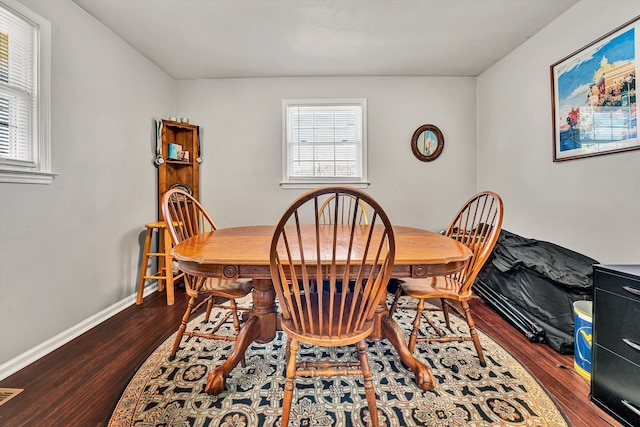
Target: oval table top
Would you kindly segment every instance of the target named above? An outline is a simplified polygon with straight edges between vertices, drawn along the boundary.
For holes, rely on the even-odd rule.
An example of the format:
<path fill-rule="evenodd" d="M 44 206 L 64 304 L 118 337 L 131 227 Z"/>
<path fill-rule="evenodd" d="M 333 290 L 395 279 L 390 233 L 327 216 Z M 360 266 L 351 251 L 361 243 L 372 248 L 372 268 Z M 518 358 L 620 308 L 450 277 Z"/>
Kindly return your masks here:
<path fill-rule="evenodd" d="M 198 272 L 206 268 L 205 265 L 242 265 L 269 266 L 270 245 L 275 226 L 258 225 L 224 228 L 196 236 L 183 241 L 173 248 L 172 253 L 173 257 L 183 265 L 199 264 Z M 393 226 L 396 245 L 396 251 L 394 264 L 398 266 L 414 266 L 421 265 L 434 267 L 455 264 L 461 264 L 471 256 L 471 250 L 464 245 L 446 236 L 434 232 L 406 226 Z M 315 233 L 313 225 L 303 225 L 303 232 Z"/>

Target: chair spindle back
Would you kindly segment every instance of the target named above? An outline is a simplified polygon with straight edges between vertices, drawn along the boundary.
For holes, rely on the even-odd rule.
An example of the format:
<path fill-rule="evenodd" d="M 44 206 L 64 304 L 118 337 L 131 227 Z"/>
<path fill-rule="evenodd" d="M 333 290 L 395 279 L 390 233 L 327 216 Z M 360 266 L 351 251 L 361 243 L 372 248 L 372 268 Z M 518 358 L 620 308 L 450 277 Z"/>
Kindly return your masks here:
<path fill-rule="evenodd" d="M 201 204 L 191 195 L 184 191 L 176 188 L 168 191 L 164 194 L 162 204 L 162 212 L 164 220 L 170 233 L 173 245 L 176 245 L 186 239 L 209 231 L 213 231 L 218 229 L 212 219 Z M 185 273 L 185 281 L 188 287 L 195 291 L 201 288 L 206 278 L 193 276 Z M 189 294 L 190 289 L 186 289 Z"/>
<path fill-rule="evenodd" d="M 497 240 L 502 225 L 503 211 L 503 202 L 497 193 L 486 191 L 475 195 L 466 202 L 453 219 L 445 234 L 455 240 L 464 244 L 472 250 L 473 254 L 463 270 L 453 275 L 463 286 L 462 291 L 468 290 L 472 285 L 477 275 L 491 253 Z"/>
<path fill-rule="evenodd" d="M 175 245 L 186 239 L 209 231 L 213 231 L 217 229 L 215 223 L 198 201 L 191 195 L 180 189 L 171 189 L 165 193 L 163 197 L 162 210 L 163 216 L 169 230 L 174 245 Z"/>
<path fill-rule="evenodd" d="M 380 299 L 384 297 L 393 266 L 395 254 L 395 241 L 391 223 L 380 205 L 370 195 L 350 187 L 323 187 L 308 192 L 297 198 L 284 214 L 275 229 L 270 251 L 271 273 L 276 295 L 281 307 L 283 319 L 297 332 L 308 338 L 346 337 L 361 335 L 371 326 L 374 313 Z M 363 207 L 372 213 L 370 224 L 366 225 L 359 222 Z M 351 203 L 344 225 L 339 221 L 344 215 L 343 203 Z M 323 211 L 333 220 L 328 224 L 321 223 L 319 213 Z M 322 207 L 322 201 L 329 194 L 334 201 Z M 303 225 L 301 218 L 312 218 L 313 224 Z"/>
<path fill-rule="evenodd" d="M 337 197 L 333 194 L 323 202 L 320 209 L 319 218 L 321 224 L 330 224 L 334 223 L 341 224 L 350 223 L 354 215 L 358 224 L 368 224 L 368 216 L 366 207 L 364 203 L 352 195 L 342 194 Z M 337 211 L 337 217 L 334 216 Z"/>

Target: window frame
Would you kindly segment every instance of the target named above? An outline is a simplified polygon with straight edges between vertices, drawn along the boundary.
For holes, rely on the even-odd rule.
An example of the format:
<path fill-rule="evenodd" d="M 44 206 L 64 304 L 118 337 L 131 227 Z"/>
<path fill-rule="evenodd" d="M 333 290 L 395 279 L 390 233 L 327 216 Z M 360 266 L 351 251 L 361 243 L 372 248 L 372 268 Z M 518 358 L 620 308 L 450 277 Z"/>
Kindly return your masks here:
<path fill-rule="evenodd" d="M 0 6 L 22 19 L 34 28 L 35 34 L 34 52 L 35 76 L 35 87 L 36 93 L 31 134 L 31 142 L 34 155 L 34 162 L 25 162 L 14 159 L 0 159 L 0 183 L 50 184 L 56 175 L 51 170 L 50 102 L 51 80 L 51 23 L 21 3 L 16 0 L 0 0 Z"/>
<path fill-rule="evenodd" d="M 283 99 L 282 104 L 282 151 L 281 155 L 282 173 L 280 185 L 282 188 L 295 189 L 303 189 L 314 188 L 320 185 L 336 184 L 341 185 L 349 185 L 358 188 L 366 188 L 369 184 L 368 178 L 367 153 L 367 102 L 366 98 L 337 98 L 333 99 Z M 294 177 L 290 176 L 289 165 L 289 144 L 288 140 L 289 130 L 289 109 L 293 107 L 343 107 L 345 106 L 353 106 L 360 107 L 361 111 L 361 138 L 362 138 L 360 150 L 361 164 L 361 175 L 353 178 L 339 177 Z"/>

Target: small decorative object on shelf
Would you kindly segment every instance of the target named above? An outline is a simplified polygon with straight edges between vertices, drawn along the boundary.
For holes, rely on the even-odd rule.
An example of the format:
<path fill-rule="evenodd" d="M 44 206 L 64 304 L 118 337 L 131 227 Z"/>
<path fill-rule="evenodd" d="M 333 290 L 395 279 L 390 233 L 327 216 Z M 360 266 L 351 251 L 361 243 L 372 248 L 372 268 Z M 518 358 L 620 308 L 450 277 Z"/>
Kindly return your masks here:
<path fill-rule="evenodd" d="M 198 140 L 196 156 L 195 161 L 200 164 L 201 162 L 202 164 L 202 157 L 200 141 L 199 134 L 199 130 L 198 128 L 198 133 L 197 140 Z"/>
<path fill-rule="evenodd" d="M 168 159 L 175 160 L 181 160 L 179 154 L 182 150 L 182 146 L 178 144 L 173 143 L 169 143 L 168 152 Z"/>
<path fill-rule="evenodd" d="M 178 154 L 178 159 L 181 161 L 189 162 L 190 157 L 189 155 L 189 151 L 179 151 Z"/>
<path fill-rule="evenodd" d="M 162 156 L 162 130 L 163 124 L 162 120 L 156 119 L 156 157 L 154 162 L 155 166 L 159 166 L 164 163 L 164 159 Z"/>

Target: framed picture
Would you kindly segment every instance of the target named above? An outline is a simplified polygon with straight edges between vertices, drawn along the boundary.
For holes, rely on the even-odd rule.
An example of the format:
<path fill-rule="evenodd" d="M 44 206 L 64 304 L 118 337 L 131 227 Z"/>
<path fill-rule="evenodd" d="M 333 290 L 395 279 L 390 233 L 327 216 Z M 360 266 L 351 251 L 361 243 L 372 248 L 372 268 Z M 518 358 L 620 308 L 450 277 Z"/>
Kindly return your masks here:
<path fill-rule="evenodd" d="M 444 137 L 439 128 L 434 125 L 428 124 L 418 127 L 412 136 L 411 143 L 412 152 L 420 161 L 428 162 L 436 159 L 442 152 L 444 145 Z"/>
<path fill-rule="evenodd" d="M 554 162 L 640 149 L 636 103 L 636 74 L 640 52 L 638 33 L 640 29 L 640 15 L 630 21 L 556 63 L 550 66 L 552 96 L 553 158 Z"/>
<path fill-rule="evenodd" d="M 180 152 L 182 151 L 182 147 L 180 144 L 170 143 L 168 145 L 168 159 L 173 160 L 181 160 L 180 157 Z"/>

